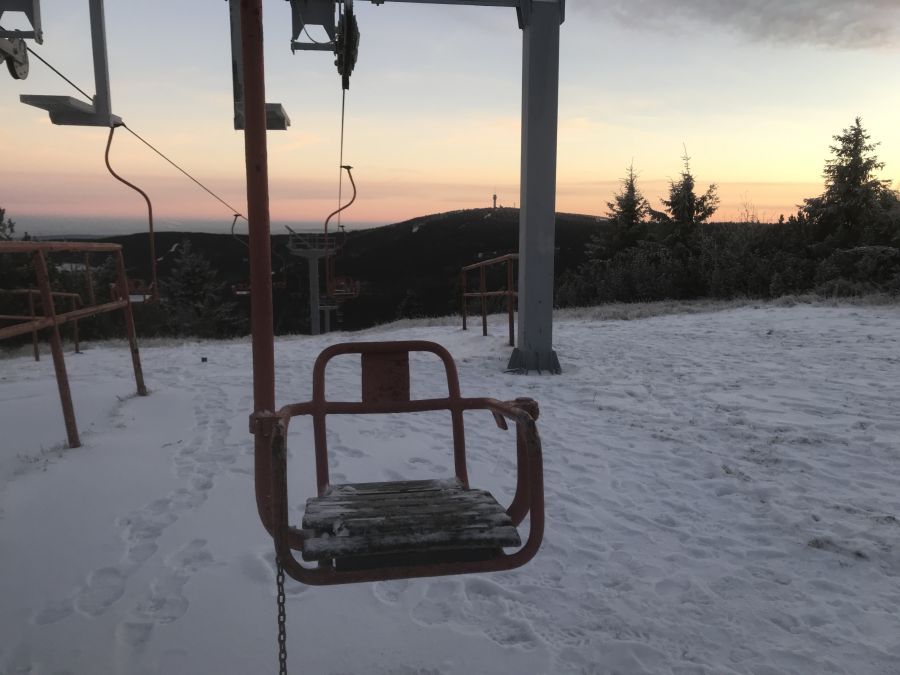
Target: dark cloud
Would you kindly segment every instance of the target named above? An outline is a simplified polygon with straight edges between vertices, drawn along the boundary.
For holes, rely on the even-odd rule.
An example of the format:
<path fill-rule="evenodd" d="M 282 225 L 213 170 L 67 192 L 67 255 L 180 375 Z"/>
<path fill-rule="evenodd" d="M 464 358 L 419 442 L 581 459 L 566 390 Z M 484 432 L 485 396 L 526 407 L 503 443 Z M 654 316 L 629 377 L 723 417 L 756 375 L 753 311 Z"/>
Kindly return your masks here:
<path fill-rule="evenodd" d="M 570 2 L 575 13 L 610 14 L 625 25 L 663 30 L 683 27 L 688 24 L 705 23 L 721 26 L 754 40 L 793 44 L 809 44 L 826 47 L 856 49 L 900 45 L 900 0 L 583 0 Z"/>

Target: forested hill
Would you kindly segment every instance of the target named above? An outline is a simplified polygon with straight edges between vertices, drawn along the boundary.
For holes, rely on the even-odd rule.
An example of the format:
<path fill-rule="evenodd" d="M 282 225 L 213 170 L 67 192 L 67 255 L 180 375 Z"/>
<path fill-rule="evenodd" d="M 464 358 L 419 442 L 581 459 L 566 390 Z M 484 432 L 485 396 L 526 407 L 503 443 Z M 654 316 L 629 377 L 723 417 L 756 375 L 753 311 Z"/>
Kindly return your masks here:
<path fill-rule="evenodd" d="M 337 274 L 359 281 L 362 289 L 360 298 L 346 303 L 342 309 L 341 326 L 346 329 L 357 329 L 405 316 L 444 315 L 458 309 L 458 284 L 460 268 L 472 263 L 518 250 L 518 208 L 462 210 L 425 216 L 391 225 L 346 233 L 341 254 L 336 261 Z M 249 276 L 249 262 L 245 235 L 237 239 L 227 234 L 162 232 L 155 235 L 161 285 L 164 289 L 167 275 L 176 260 L 175 246 L 190 239 L 192 250 L 208 259 L 223 281 L 232 284 L 247 283 Z M 282 331 L 305 330 L 308 274 L 305 260 L 291 256 L 287 250 L 287 236 L 273 231 L 273 267 L 276 281 L 286 281 L 285 289 L 276 289 L 276 322 Z M 606 221 L 593 216 L 557 214 L 555 270 L 558 276 L 584 262 L 585 246 L 591 235 L 604 228 Z M 130 277 L 149 280 L 149 255 L 147 234 L 136 234 L 105 239 L 123 244 Z M 505 284 L 505 271 L 498 270 L 497 277 L 489 279 L 495 289 Z"/>

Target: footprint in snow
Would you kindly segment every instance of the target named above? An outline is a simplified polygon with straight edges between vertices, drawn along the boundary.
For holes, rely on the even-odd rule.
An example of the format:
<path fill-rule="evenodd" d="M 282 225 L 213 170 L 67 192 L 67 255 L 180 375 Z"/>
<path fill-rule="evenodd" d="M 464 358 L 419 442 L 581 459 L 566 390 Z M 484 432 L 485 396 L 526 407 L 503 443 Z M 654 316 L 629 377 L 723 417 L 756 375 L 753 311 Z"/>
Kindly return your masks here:
<path fill-rule="evenodd" d="M 161 575 L 151 583 L 149 592 L 138 604 L 134 612 L 137 618 L 154 623 L 170 623 L 179 619 L 188 611 L 189 603 L 183 592 L 183 588 L 194 573 L 213 562 L 212 556 L 206 547 L 206 541 L 202 539 L 195 539 L 173 554 L 167 559 L 165 569 Z"/>
<path fill-rule="evenodd" d="M 80 589 L 75 598 L 75 607 L 81 612 L 90 616 L 95 617 L 102 615 L 105 611 L 123 595 L 125 588 L 125 578 L 119 569 L 112 567 L 107 567 L 96 570 L 89 575 L 86 585 Z"/>
<path fill-rule="evenodd" d="M 402 580 L 398 581 L 384 581 L 374 583 L 371 588 L 374 596 L 381 602 L 385 604 L 397 604 L 410 585 L 409 580 Z"/>
<path fill-rule="evenodd" d="M 126 621 L 119 624 L 116 629 L 116 638 L 119 643 L 134 650 L 141 650 L 149 640 L 153 627 L 153 623 L 130 621 Z"/>
<path fill-rule="evenodd" d="M 33 623 L 40 626 L 54 624 L 66 618 L 72 614 L 74 608 L 71 600 L 67 598 L 63 600 L 52 602 L 36 613 L 32 618 Z"/>

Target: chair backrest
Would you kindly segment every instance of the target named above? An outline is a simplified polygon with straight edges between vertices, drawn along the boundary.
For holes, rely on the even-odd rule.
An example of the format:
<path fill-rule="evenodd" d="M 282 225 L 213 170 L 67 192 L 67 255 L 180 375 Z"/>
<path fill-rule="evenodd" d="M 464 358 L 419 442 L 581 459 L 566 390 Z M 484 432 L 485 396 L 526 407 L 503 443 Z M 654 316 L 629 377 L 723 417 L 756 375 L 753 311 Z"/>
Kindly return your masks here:
<path fill-rule="evenodd" d="M 462 405 L 457 369 L 450 353 L 442 345 L 427 341 L 395 341 L 391 342 L 370 342 L 342 343 L 326 348 L 318 357 L 314 365 L 312 409 L 316 455 L 318 489 L 321 494 L 329 486 L 325 419 L 328 414 L 369 414 L 404 413 L 448 410 L 451 414 L 456 477 L 468 487 Z M 449 393 L 446 397 L 411 400 L 409 358 L 410 352 L 423 352 L 435 354 L 443 361 Z M 325 374 L 327 363 L 338 355 L 359 354 L 361 358 L 361 401 L 328 401 L 325 392 Z"/>

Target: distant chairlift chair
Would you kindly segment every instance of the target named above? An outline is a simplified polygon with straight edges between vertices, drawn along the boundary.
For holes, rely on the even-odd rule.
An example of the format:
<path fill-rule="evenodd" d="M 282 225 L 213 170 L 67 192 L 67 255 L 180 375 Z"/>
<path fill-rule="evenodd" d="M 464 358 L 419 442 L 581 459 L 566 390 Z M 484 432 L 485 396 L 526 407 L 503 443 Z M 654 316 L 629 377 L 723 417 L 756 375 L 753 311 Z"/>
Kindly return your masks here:
<path fill-rule="evenodd" d="M 544 522 L 542 453 L 535 422 L 539 412 L 535 400 L 522 398 L 508 403 L 489 398 L 461 398 L 456 366 L 449 352 L 437 343 L 418 341 L 337 344 L 324 350 L 314 364 L 312 401 L 285 406 L 277 414 L 254 414 L 250 424 L 271 437 L 271 495 L 262 495 L 261 504 L 270 504 L 277 557 L 288 575 L 307 584 L 322 585 L 514 569 L 533 558 L 542 541 Z M 326 433 L 326 415 L 406 413 L 449 410 L 452 423 L 455 477 L 448 479 L 331 485 L 329 478 Z M 500 429 L 508 429 L 507 420 L 516 424 L 518 478 L 515 497 L 505 510 L 488 491 L 470 489 L 467 472 L 463 415 L 466 410 L 489 410 Z M 318 497 L 308 499 L 301 529 L 290 526 L 287 481 L 286 438 L 291 417 L 309 414 L 313 419 Z M 360 354 L 362 369 L 362 401 L 332 401 L 325 398 L 325 372 L 327 363 L 337 355 Z M 447 398 L 410 399 L 409 353 L 428 351 L 442 360 L 448 383 Z M 516 527 L 530 515 L 529 535 L 523 547 Z M 294 557 L 293 550 L 318 567 L 305 567 Z"/>

